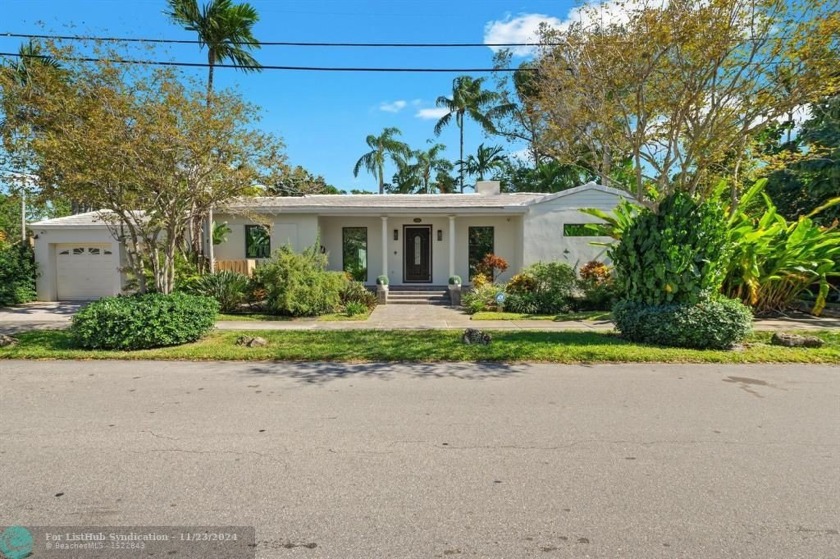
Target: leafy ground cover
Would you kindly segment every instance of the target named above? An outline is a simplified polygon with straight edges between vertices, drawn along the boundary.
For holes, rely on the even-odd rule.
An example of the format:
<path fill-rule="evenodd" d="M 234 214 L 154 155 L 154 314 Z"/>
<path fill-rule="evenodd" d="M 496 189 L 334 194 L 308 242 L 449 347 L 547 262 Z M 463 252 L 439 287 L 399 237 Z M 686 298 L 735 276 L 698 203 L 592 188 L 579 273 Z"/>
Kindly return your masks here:
<path fill-rule="evenodd" d="M 584 363 L 658 362 L 713 363 L 840 363 L 840 331 L 807 332 L 826 340 L 826 345 L 818 349 L 787 348 L 769 345 L 770 332 L 753 333 L 743 346 L 729 351 L 696 350 L 642 345 L 626 341 L 614 333 L 569 331 L 553 332 L 521 331 L 491 331 L 494 341 L 488 346 L 464 345 L 460 340 L 462 332 L 453 330 L 391 331 L 351 330 L 353 331 L 216 331 L 200 341 L 176 347 L 134 351 L 95 351 L 74 349 L 69 333 L 62 331 L 35 331 L 19 334 L 20 344 L 0 349 L 0 359 L 240 360 L 328 361 L 349 362 L 449 362 L 472 361 Z M 265 348 L 237 347 L 235 340 L 242 334 L 264 337 L 269 342 Z"/>

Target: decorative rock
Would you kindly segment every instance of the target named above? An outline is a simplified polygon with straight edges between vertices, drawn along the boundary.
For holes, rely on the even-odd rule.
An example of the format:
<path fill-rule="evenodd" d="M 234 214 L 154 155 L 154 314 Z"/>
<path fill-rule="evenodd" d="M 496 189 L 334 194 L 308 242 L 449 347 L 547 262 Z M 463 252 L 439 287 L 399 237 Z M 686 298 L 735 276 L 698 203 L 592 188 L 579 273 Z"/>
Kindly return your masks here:
<path fill-rule="evenodd" d="M 255 337 L 251 339 L 252 340 L 248 343 L 248 347 L 264 347 L 268 345 L 268 341 L 265 339 L 261 337 Z"/>
<path fill-rule="evenodd" d="M 465 330 L 462 339 L 463 343 L 468 345 L 475 344 L 488 345 L 492 341 L 492 337 L 488 334 L 476 329 L 469 328 Z"/>
<path fill-rule="evenodd" d="M 800 347 L 817 348 L 824 345 L 824 341 L 819 338 L 811 336 L 803 336 L 792 334 L 780 333 L 778 332 L 773 334 L 770 344 L 788 347 Z"/>
<path fill-rule="evenodd" d="M 250 347 L 264 347 L 268 345 L 268 341 L 261 337 L 257 337 L 241 336 L 236 339 L 236 345 Z"/>
<path fill-rule="evenodd" d="M 15 338 L 4 334 L 0 334 L 0 347 L 4 347 L 16 345 L 19 341 Z"/>

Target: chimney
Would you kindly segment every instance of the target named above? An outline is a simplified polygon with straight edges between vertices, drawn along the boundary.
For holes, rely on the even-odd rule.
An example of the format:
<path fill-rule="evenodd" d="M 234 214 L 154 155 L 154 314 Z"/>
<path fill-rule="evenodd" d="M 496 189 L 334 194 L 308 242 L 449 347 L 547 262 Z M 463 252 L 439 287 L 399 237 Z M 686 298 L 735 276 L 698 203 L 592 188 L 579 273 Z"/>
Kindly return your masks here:
<path fill-rule="evenodd" d="M 500 181 L 477 181 L 475 185 L 475 190 L 477 194 L 482 195 L 500 195 Z"/>

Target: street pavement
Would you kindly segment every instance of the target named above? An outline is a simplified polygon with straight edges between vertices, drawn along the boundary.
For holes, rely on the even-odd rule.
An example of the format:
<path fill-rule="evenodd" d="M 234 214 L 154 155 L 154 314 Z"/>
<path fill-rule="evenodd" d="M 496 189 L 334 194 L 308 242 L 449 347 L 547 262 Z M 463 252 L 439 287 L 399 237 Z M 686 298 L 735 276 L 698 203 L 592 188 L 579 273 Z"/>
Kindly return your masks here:
<path fill-rule="evenodd" d="M 0 361 L 0 525 L 248 525 L 257 528 L 257 558 L 338 558 L 517 557 L 818 559 L 840 557 L 840 368 L 824 366 L 619 365 L 604 366 L 513 365 L 480 363 L 416 364 L 88 362 Z"/>

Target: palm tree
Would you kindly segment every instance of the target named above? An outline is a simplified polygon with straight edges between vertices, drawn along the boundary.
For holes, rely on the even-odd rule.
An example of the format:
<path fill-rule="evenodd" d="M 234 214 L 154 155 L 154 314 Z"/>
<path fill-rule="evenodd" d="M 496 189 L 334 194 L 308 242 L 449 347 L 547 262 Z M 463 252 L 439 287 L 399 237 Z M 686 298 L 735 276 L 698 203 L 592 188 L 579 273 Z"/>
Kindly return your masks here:
<path fill-rule="evenodd" d="M 477 176 L 478 181 L 483 181 L 486 174 L 494 170 L 501 170 L 507 160 L 506 156 L 502 155 L 503 149 L 501 146 L 485 147 L 483 143 L 479 145 L 475 155 L 471 154 L 467 157 L 466 161 L 458 161 L 459 165 L 469 176 Z"/>
<path fill-rule="evenodd" d="M 451 98 L 443 96 L 437 97 L 436 106 L 445 108 L 449 111 L 439 119 L 435 126 L 434 131 L 436 135 L 440 134 L 444 128 L 452 122 L 453 116 L 460 133 L 460 149 L 459 160 L 464 161 L 464 120 L 467 115 L 475 121 L 488 133 L 495 133 L 495 129 L 492 119 L 511 111 L 513 106 L 507 103 L 500 104 L 503 96 L 496 92 L 482 89 L 484 78 L 475 79 L 469 76 L 459 76 L 453 80 Z M 464 171 L 463 166 L 460 171 L 460 189 L 463 193 L 464 183 Z"/>
<path fill-rule="evenodd" d="M 380 136 L 370 135 L 366 136 L 366 143 L 371 150 L 360 157 L 353 169 L 354 178 L 358 176 L 359 172 L 363 168 L 376 177 L 379 183 L 379 193 L 384 194 L 384 169 L 386 157 L 390 157 L 393 162 L 399 166 L 400 156 L 408 156 L 410 151 L 407 145 L 394 138 L 402 133 L 398 128 L 390 127 L 384 129 Z"/>
<path fill-rule="evenodd" d="M 247 51 L 261 46 L 252 34 L 252 28 L 259 19 L 256 9 L 248 3 L 233 4 L 231 0 L 211 0 L 200 8 L 197 0 L 168 0 L 169 10 L 166 14 L 187 30 L 197 32 L 200 47 L 208 49 L 207 105 L 210 105 L 213 86 L 215 64 L 229 60 L 243 71 L 257 71 L 261 69 L 260 63 Z"/>
<path fill-rule="evenodd" d="M 175 22 L 181 25 L 187 30 L 197 33 L 200 48 L 208 47 L 208 76 L 206 96 L 206 104 L 210 108 L 212 98 L 215 64 L 229 60 L 244 72 L 261 70 L 261 66 L 248 51 L 260 47 L 259 42 L 253 37 L 252 28 L 259 19 L 256 9 L 248 3 L 233 4 L 231 0 L 211 0 L 200 8 L 197 0 L 168 0 L 169 10 L 166 14 Z M 212 230 L 212 209 L 208 209 L 206 216 L 204 211 L 196 213 L 191 227 L 192 249 L 197 258 L 202 254 L 201 232 L 204 220 L 208 220 L 208 230 Z M 214 266 L 213 244 L 209 243 L 209 268 L 212 273 Z"/>
<path fill-rule="evenodd" d="M 424 150 L 410 151 L 411 160 L 400 159 L 398 163 L 399 171 L 395 177 L 395 191 L 402 193 L 431 193 L 433 181 L 433 174 L 437 174 L 438 178 L 452 170 L 454 166 L 449 160 L 441 156 L 447 147 L 442 144 L 435 144 Z"/>

